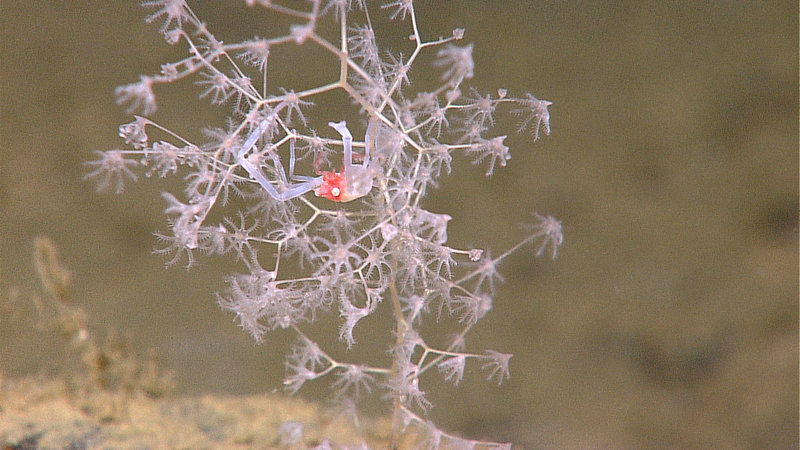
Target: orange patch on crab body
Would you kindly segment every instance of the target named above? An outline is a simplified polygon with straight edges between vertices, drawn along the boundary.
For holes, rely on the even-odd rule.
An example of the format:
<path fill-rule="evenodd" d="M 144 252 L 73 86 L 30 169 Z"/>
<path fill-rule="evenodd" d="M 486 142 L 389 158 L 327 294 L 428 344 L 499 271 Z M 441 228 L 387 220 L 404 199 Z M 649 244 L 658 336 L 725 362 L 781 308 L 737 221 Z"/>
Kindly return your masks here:
<path fill-rule="evenodd" d="M 322 173 L 323 177 L 322 184 L 314 191 L 316 195 L 334 201 L 339 202 L 350 201 L 346 194 L 346 180 L 344 174 L 333 171 L 326 171 Z"/>

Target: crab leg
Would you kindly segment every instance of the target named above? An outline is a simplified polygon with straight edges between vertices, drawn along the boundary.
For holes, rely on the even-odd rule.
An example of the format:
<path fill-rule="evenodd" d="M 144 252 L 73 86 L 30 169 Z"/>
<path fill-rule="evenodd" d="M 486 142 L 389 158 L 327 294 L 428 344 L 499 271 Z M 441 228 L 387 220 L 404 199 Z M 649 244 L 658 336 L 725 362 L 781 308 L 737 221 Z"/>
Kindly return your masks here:
<path fill-rule="evenodd" d="M 237 154 L 236 160 L 248 173 L 253 178 L 265 189 L 270 196 L 279 201 L 285 201 L 299 196 L 318 187 L 322 181 L 322 177 L 315 177 L 309 178 L 300 183 L 294 184 L 289 184 L 282 165 L 274 152 L 270 152 L 271 157 L 280 175 L 286 189 L 282 192 L 278 192 L 276 188 L 265 178 L 262 172 L 251 163 L 245 156 L 261 137 L 268 127 L 274 114 L 273 114 L 259 124 L 257 128 L 249 135 L 241 149 Z M 294 164 L 294 154 L 292 145 L 292 153 L 290 161 L 290 170 L 293 174 Z"/>

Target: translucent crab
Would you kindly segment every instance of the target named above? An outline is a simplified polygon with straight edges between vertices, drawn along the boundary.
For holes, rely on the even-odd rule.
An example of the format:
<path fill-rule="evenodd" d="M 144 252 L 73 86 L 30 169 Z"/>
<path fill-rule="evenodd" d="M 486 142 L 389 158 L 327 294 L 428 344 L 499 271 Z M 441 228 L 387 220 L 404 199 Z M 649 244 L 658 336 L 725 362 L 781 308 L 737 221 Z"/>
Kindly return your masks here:
<path fill-rule="evenodd" d="M 275 152 L 269 152 L 284 187 L 279 193 L 274 184 L 267 180 L 263 173 L 247 159 L 247 155 L 270 125 L 272 116 L 262 121 L 254 131 L 248 136 L 236 157 L 237 163 L 245 169 L 254 180 L 258 182 L 269 195 L 278 201 L 286 201 L 303 195 L 313 189 L 316 196 L 339 202 L 348 202 L 362 197 L 371 191 L 376 172 L 370 168 L 370 145 L 374 123 L 370 123 L 365 136 L 365 151 L 361 164 L 353 164 L 352 136 L 344 121 L 328 123 L 341 135 L 344 149 L 342 171 L 320 171 L 315 163 L 317 176 L 294 175 L 295 158 L 294 143 L 290 143 L 289 173 L 288 178 L 279 159 Z"/>

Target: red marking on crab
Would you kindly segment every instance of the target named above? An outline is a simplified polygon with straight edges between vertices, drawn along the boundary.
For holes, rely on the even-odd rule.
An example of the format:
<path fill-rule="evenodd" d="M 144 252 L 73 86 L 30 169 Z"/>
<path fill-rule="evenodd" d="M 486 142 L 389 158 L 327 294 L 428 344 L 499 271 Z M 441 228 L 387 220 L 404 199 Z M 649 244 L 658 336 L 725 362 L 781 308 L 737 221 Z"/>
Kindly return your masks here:
<path fill-rule="evenodd" d="M 336 202 L 346 201 L 346 179 L 343 173 L 338 173 L 334 171 L 326 171 L 322 172 L 323 178 L 322 183 L 319 187 L 315 189 L 315 193 L 318 197 L 322 197 Z"/>

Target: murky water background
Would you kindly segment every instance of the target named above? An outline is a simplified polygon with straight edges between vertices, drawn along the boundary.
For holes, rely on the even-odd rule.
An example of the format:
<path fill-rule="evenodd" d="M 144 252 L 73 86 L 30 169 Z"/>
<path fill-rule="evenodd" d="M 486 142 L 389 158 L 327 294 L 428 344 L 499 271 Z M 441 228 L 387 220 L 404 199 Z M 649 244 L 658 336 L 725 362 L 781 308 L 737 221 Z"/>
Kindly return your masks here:
<path fill-rule="evenodd" d="M 453 216 L 448 235 L 452 244 L 504 250 L 521 237 L 518 227 L 534 210 L 563 220 L 566 242 L 555 262 L 518 252 L 500 267 L 507 281 L 498 287 L 494 309 L 467 340 L 474 350 L 488 348 L 514 353 L 511 380 L 499 388 L 484 382 L 476 369 L 456 388 L 429 383 L 434 419 L 449 431 L 513 441 L 528 447 L 625 446 L 794 447 L 798 439 L 798 18 L 796 2 L 532 2 L 440 2 L 420 6 L 421 27 L 431 36 L 466 27 L 465 41 L 475 43 L 476 74 L 472 84 L 484 93 L 503 87 L 516 96 L 528 91 L 552 101 L 552 135 L 533 145 L 516 138 L 509 166 L 487 180 L 482 169 L 461 160 L 426 202 L 429 209 Z M 113 88 L 151 72 L 183 51 L 166 45 L 135 2 L 76 1 L 68 2 L 2 2 L 0 24 L 0 294 L 19 289 L 23 296 L 39 290 L 31 256 L 34 236 L 47 235 L 59 246 L 62 261 L 75 273 L 73 299 L 89 312 L 96 327 L 122 330 L 143 353 L 154 347 L 165 365 L 178 371 L 181 393 L 256 393 L 281 388 L 282 357 L 292 336 L 276 332 L 259 347 L 217 307 L 212 293 L 222 288 L 221 277 L 233 270 L 229 261 L 203 259 L 189 273 L 151 254 L 156 229 L 166 229 L 160 192 L 175 186 L 144 179 L 119 196 L 95 192 L 92 184 L 81 180 L 92 150 L 118 147 L 117 126 L 130 120 L 114 103 Z M 0 370 L 5 376 L 58 371 L 58 338 L 37 333 L 26 320 L 0 319 Z M 182 96 L 195 106 L 196 88 L 164 90 L 156 118 L 180 130 L 221 123 L 223 109 L 184 107 Z M 259 33 L 244 7 L 229 16 L 201 9 L 200 16 L 238 36 Z M 374 324 L 360 339 L 366 348 L 386 331 Z M 296 61 L 291 78 L 313 70 L 313 61 Z M 311 398 L 326 392 L 312 388 L 304 393 Z"/>

